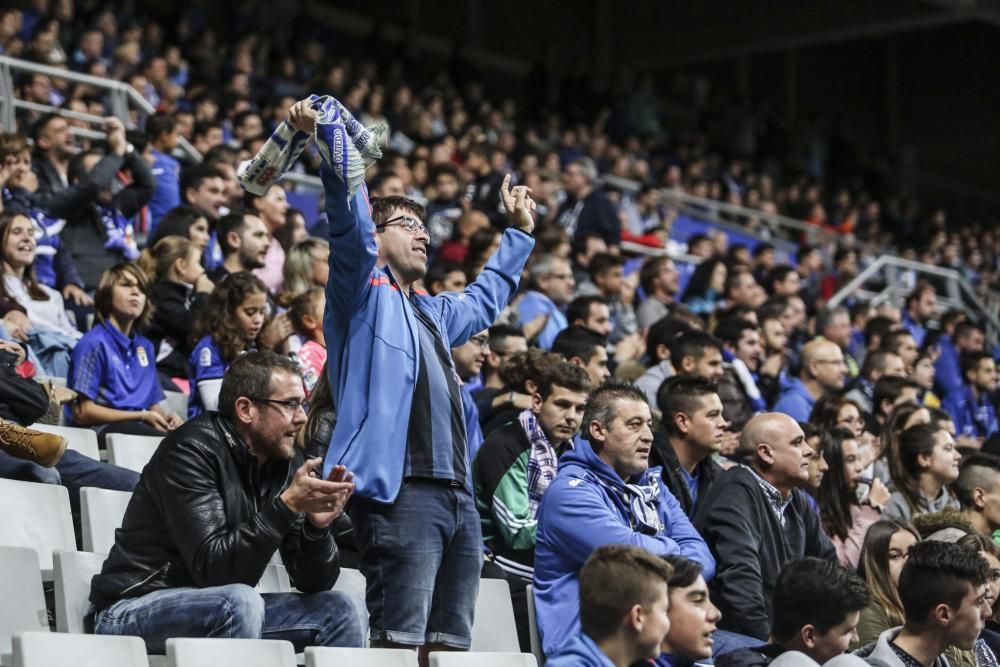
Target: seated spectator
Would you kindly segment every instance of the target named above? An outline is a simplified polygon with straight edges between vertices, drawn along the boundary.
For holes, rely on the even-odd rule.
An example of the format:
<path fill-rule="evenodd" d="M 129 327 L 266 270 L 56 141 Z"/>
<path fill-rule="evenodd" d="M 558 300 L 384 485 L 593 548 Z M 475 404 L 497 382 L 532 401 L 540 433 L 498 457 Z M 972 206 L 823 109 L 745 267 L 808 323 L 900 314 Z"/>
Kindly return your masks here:
<path fill-rule="evenodd" d="M 550 349 L 558 333 L 567 327 L 568 322 L 563 310 L 572 298 L 575 283 L 569 261 L 553 255 L 542 255 L 533 259 L 529 266 L 530 288 L 518 304 L 518 315 L 523 328 L 539 317 L 546 318 L 544 326 L 538 334 L 535 342 L 541 349 Z"/>
<path fill-rule="evenodd" d="M 875 405 L 874 398 L 874 385 L 881 377 L 906 377 L 906 370 L 901 357 L 894 353 L 883 350 L 876 350 L 868 353 L 858 376 L 849 384 L 846 397 L 856 403 L 864 414 L 873 414 Z"/>
<path fill-rule="evenodd" d="M 273 232 L 273 237 L 277 239 L 286 256 L 286 267 L 287 265 L 287 256 L 292 247 L 310 238 L 310 233 L 307 227 L 304 215 L 301 210 L 295 208 L 289 207 L 286 212 L 286 223 Z"/>
<path fill-rule="evenodd" d="M 911 378 L 917 383 L 920 388 L 920 393 L 917 398 L 919 403 L 930 408 L 940 408 L 942 404 L 940 398 L 934 393 L 935 375 L 935 358 L 929 351 L 922 351 L 915 364 Z"/>
<path fill-rule="evenodd" d="M 489 228 L 490 220 L 486 214 L 477 210 L 472 210 L 463 213 L 455 222 L 453 233 L 440 247 L 439 258 L 444 261 L 456 262 L 460 264 L 465 262 L 469 249 L 469 242 L 474 234 L 479 230 Z"/>
<path fill-rule="evenodd" d="M 958 436 L 980 443 L 1000 430 L 995 404 L 998 377 L 996 363 L 989 352 L 968 352 L 961 355 L 961 365 L 963 385 L 950 392 L 946 398 L 942 407 L 952 416 Z"/>
<path fill-rule="evenodd" d="M 967 352 L 983 352 L 985 344 L 985 334 L 982 328 L 974 322 L 962 321 L 955 325 L 953 337 L 945 333 L 938 338 L 936 343 L 940 353 L 935 363 L 935 387 L 937 395 L 943 400 L 951 393 L 960 389 L 964 384 L 963 375 L 960 364 L 960 354 Z"/>
<path fill-rule="evenodd" d="M 990 610 L 991 616 L 984 617 L 985 624 L 977 641 L 974 656 L 977 664 L 988 664 L 988 658 L 980 648 L 985 643 L 995 658 L 1000 650 L 1000 634 L 996 630 L 997 626 L 992 614 L 1000 594 L 1000 548 L 991 537 L 978 533 L 972 533 L 959 538 L 957 544 L 973 549 L 987 562 L 989 568 L 986 585 L 987 591 L 986 607 Z M 963 658 L 971 657 L 966 653 L 951 662 L 958 663 Z"/>
<path fill-rule="evenodd" d="M 706 259 L 706 260 L 699 264 L 691 276 L 681 299 L 682 302 L 698 315 L 709 315 L 714 311 L 716 306 L 722 299 L 728 273 L 724 261 L 718 258 Z"/>
<path fill-rule="evenodd" d="M 754 309 L 762 305 L 768 296 L 754 278 L 750 268 L 740 265 L 732 268 L 727 275 L 723 291 L 723 298 L 729 307 L 742 307 Z"/>
<path fill-rule="evenodd" d="M 161 219 L 156 229 L 147 240 L 147 247 L 155 247 L 159 240 L 167 236 L 179 236 L 189 239 L 203 254 L 203 260 L 211 239 L 211 233 L 208 220 L 204 213 L 194 207 L 186 205 L 180 205 L 167 212 Z"/>
<path fill-rule="evenodd" d="M 920 282 L 907 297 L 902 315 L 902 325 L 913 337 L 918 347 L 923 347 L 927 332 L 927 324 L 936 316 L 937 308 L 936 290 L 931 282 Z"/>
<path fill-rule="evenodd" d="M 672 624 L 667 614 L 670 603 L 667 584 L 672 575 L 672 565 L 642 549 L 633 546 L 612 544 L 598 547 L 580 569 L 579 600 L 580 628 L 561 650 L 546 662 L 551 667 L 624 667 L 650 660 L 660 654 L 662 642 Z"/>
<path fill-rule="evenodd" d="M 752 323 L 742 319 L 728 318 L 719 322 L 714 334 L 723 344 L 723 359 L 727 362 L 724 366 L 723 374 L 719 381 L 718 392 L 724 406 L 726 418 L 730 423 L 730 429 L 738 434 L 753 415 L 765 410 L 767 406 L 762 391 L 758 385 L 763 358 L 763 349 L 758 328 Z M 773 377 L 768 381 L 776 383 L 778 378 Z"/>
<path fill-rule="evenodd" d="M 534 589 L 538 625 L 546 655 L 554 655 L 576 635 L 579 627 L 578 585 L 580 569 L 593 549 L 604 544 L 634 544 L 659 555 L 680 554 L 698 561 L 704 568 L 706 579 L 714 574 L 715 563 L 704 542 L 694 529 L 676 500 L 664 487 L 658 473 L 647 469 L 652 437 L 649 408 L 641 391 L 628 383 L 610 382 L 591 392 L 584 413 L 582 431 L 586 442 L 564 456 L 557 475 L 543 497 L 539 512 L 535 556 Z"/>
<path fill-rule="evenodd" d="M 825 308 L 818 311 L 814 320 L 814 326 L 816 334 L 827 340 L 835 343 L 841 351 L 848 371 L 848 377 L 853 378 L 859 375 L 859 366 L 849 351 L 852 341 L 850 312 L 845 306 L 835 308 Z"/>
<path fill-rule="evenodd" d="M 453 236 L 455 222 L 464 214 L 460 196 L 458 174 L 454 165 L 450 164 L 436 166 L 431 179 L 434 184 L 434 195 L 427 203 L 426 207 L 428 232 L 430 240 L 429 245 L 433 250 L 437 250 Z M 464 262 L 464 256 L 458 263 Z"/>
<path fill-rule="evenodd" d="M 808 460 L 812 455 L 802 431 L 791 417 L 778 413 L 764 413 L 750 420 L 741 434 L 740 446 L 748 462 L 721 475 L 708 493 L 699 500 L 694 523 L 710 547 L 718 563 L 717 577 L 709 582 L 713 600 L 723 613 L 720 628 L 764 640 L 769 636 L 773 616 L 771 597 L 782 564 L 788 560 L 812 556 L 835 562 L 836 550 L 822 530 L 819 518 L 800 489 L 808 480 Z"/>
<path fill-rule="evenodd" d="M 602 236 L 596 233 L 588 232 L 572 236 L 571 245 L 571 254 L 572 270 L 575 284 L 582 284 L 589 279 L 589 267 L 591 259 L 598 254 L 608 252 L 608 245 Z"/>
<path fill-rule="evenodd" d="M 589 267 L 590 281 L 579 286 L 578 293 L 584 295 L 594 295 L 601 296 L 609 307 L 611 328 L 608 337 L 612 344 L 616 344 L 623 339 L 636 333 L 638 329 L 635 311 L 633 307 L 635 284 L 624 276 L 624 261 L 620 256 L 607 253 L 599 253 L 591 259 Z"/>
<path fill-rule="evenodd" d="M 79 394 L 67 416 L 73 425 L 93 427 L 102 443 L 108 433 L 119 433 L 160 436 L 180 425 L 183 421 L 178 415 L 166 413 L 160 405 L 165 397 L 159 381 L 152 342 L 137 332 L 145 327 L 152 317 L 152 305 L 149 299 L 149 285 L 143 272 L 136 264 L 124 263 L 113 267 L 103 274 L 95 294 L 95 315 L 98 323 L 77 342 L 72 354 L 67 385 Z"/>
<path fill-rule="evenodd" d="M 903 609 L 898 590 L 900 573 L 907 560 L 910 548 L 921 540 L 919 533 L 909 522 L 884 517 L 870 526 L 865 537 L 859 564 L 859 574 L 867 583 L 871 597 L 871 603 L 861 612 L 857 629 L 857 638 L 851 648 L 872 644 L 885 631 L 903 624 Z"/>
<path fill-rule="evenodd" d="M 506 366 L 513 355 L 527 350 L 527 343 L 523 333 L 520 329 L 503 324 L 496 324 L 488 330 L 489 340 L 489 352 L 483 364 L 482 375 L 482 386 L 478 389 L 472 390 L 472 396 L 476 403 L 481 423 L 485 423 L 484 415 L 488 412 L 492 416 L 493 409 L 492 404 L 504 388 L 504 382 L 501 376 L 501 370 Z M 513 396 L 508 396 L 512 403 Z"/>
<path fill-rule="evenodd" d="M 665 380 L 656 395 L 662 424 L 654 434 L 653 448 L 650 453 L 650 465 L 662 467 L 662 478 L 665 486 L 678 501 L 689 518 L 693 517 L 699 496 L 707 493 L 723 470 L 713 459 L 713 455 L 721 450 L 726 434 L 727 422 L 723 414 L 723 407 L 715 386 L 709 381 L 697 376 L 676 376 Z"/>
<path fill-rule="evenodd" d="M 464 420 L 466 446 L 469 462 L 473 460 L 483 442 L 484 437 L 480 424 L 478 409 L 471 393 L 471 388 L 478 386 L 482 366 L 489 349 L 488 330 L 484 330 L 472 336 L 462 345 L 450 349 L 454 372 L 460 381 L 459 391 Z"/>
<path fill-rule="evenodd" d="M 42 367 L 40 371 L 49 376 L 66 377 L 71 350 L 82 334 L 68 318 L 62 295 L 54 289 L 39 282 L 34 271 L 38 248 L 34 237 L 35 227 L 27 216 L 21 213 L 5 212 L 0 214 L 0 252 L 2 252 L 4 281 L 0 286 L 0 298 L 11 300 L 22 307 L 27 315 L 18 317 L 11 315 L 17 325 L 10 333 L 25 341 Z M 16 335 L 23 332 L 23 338 Z"/>
<path fill-rule="evenodd" d="M 707 585 L 702 574 L 702 566 L 695 561 L 679 556 L 666 556 L 665 560 L 674 569 L 669 584 L 670 608 L 668 614 L 671 628 L 660 647 L 663 654 L 657 663 L 666 663 L 672 667 L 688 667 L 696 662 L 711 658 L 719 634 L 715 627 L 721 616 L 719 610 L 711 601 Z"/>
<path fill-rule="evenodd" d="M 918 404 L 917 399 L 919 388 L 916 383 L 906 377 L 898 376 L 884 376 L 875 383 L 873 391 L 873 410 L 868 424 L 874 432 L 880 434 L 883 426 L 888 416 L 895 407 L 905 404 Z"/>
<path fill-rule="evenodd" d="M 249 272 L 264 267 L 271 239 L 266 226 L 258 216 L 248 213 L 234 213 L 226 216 L 219 220 L 217 228 L 217 243 L 222 255 L 221 263 L 207 275 L 218 286 L 227 275 L 242 272 Z"/>
<path fill-rule="evenodd" d="M 296 297 L 303 294 L 316 287 L 325 288 L 327 283 L 329 270 L 329 243 L 324 239 L 310 237 L 295 244 L 287 251 L 283 270 L 284 280 L 284 288 L 283 297 L 289 304 Z"/>
<path fill-rule="evenodd" d="M 809 458 L 808 473 L 808 480 L 804 488 L 811 494 L 806 497 L 815 511 L 819 514 L 820 509 L 815 496 L 829 467 L 823 455 L 823 449 L 825 433 L 808 422 L 798 422 L 799 426 L 802 430 L 805 437 L 805 442 L 814 454 Z"/>
<path fill-rule="evenodd" d="M 976 453 L 967 457 L 962 461 L 958 478 L 953 487 L 956 496 L 962 508 L 963 515 L 978 533 L 991 537 L 1000 527 L 1000 514 L 997 500 L 1000 500 L 1000 457 L 982 453 Z"/>
<path fill-rule="evenodd" d="M 649 329 L 657 322 L 667 316 L 675 305 L 679 289 L 679 273 L 672 259 L 664 255 L 647 257 L 640 269 L 639 281 L 645 297 L 636 309 L 637 324 L 640 329 Z"/>
<path fill-rule="evenodd" d="M 207 278 L 201 263 L 202 251 L 192 242 L 182 236 L 167 236 L 161 238 L 154 246 L 143 251 L 139 263 L 151 285 L 150 299 L 154 309 L 152 321 L 146 333 L 155 346 L 158 373 L 181 387 L 187 387 L 188 359 L 192 351 L 191 333 L 199 310 L 204 307 L 214 286 Z"/>
<path fill-rule="evenodd" d="M 560 355 L 566 360 L 585 369 L 594 387 L 598 386 L 605 382 L 611 375 L 608 365 L 608 358 L 606 340 L 603 336 L 586 327 L 575 325 L 562 330 L 555 338 L 552 345 L 552 352 Z"/>
<path fill-rule="evenodd" d="M 288 202 L 284 188 L 277 184 L 273 184 L 262 197 L 246 191 L 243 202 L 245 213 L 258 217 L 265 225 L 269 238 L 263 265 L 253 271 L 263 281 L 271 293 L 276 294 L 283 290 L 283 278 L 282 271 L 285 261 L 285 253 L 280 242 L 274 235 L 280 228 L 284 227 L 287 221 Z"/>
<path fill-rule="evenodd" d="M 901 466 L 898 454 L 899 450 L 899 437 L 902 432 L 915 425 L 932 423 L 932 418 L 928 409 L 913 403 L 902 403 L 892 409 L 886 418 L 881 435 L 876 441 L 881 448 L 871 466 L 872 475 L 878 478 L 888 485 L 894 485 L 892 469 Z M 895 473 L 898 478 L 906 475 L 900 471 Z M 944 428 L 939 424 L 934 424 L 935 430 Z"/>
<path fill-rule="evenodd" d="M 861 476 L 866 464 L 861 458 L 859 443 L 853 432 L 843 428 L 836 428 L 825 432 L 821 447 L 827 470 L 815 494 L 819 507 L 823 527 L 837 550 L 838 559 L 843 567 L 853 570 L 857 569 L 865 535 L 870 525 L 878 520 L 890 497 L 889 489 L 877 478 L 872 480 L 863 497 L 859 499 L 859 487 L 866 482 Z"/>
<path fill-rule="evenodd" d="M 892 494 L 884 513 L 886 517 L 908 520 L 919 514 L 939 511 L 946 508 L 960 509 L 958 501 L 948 488 L 958 477 L 961 457 L 955 447 L 955 440 L 947 431 L 936 429 L 928 424 L 918 424 L 905 430 L 899 435 L 898 466 L 893 466 L 892 472 L 896 490 Z"/>
<path fill-rule="evenodd" d="M 578 157 L 567 164 L 563 172 L 563 184 L 567 197 L 554 214 L 554 221 L 574 238 L 587 234 L 595 234 L 603 239 L 609 250 L 613 252 L 620 246 L 621 224 L 614 206 L 608 196 L 598 185 L 598 173 L 593 161 L 586 157 Z"/>
<path fill-rule="evenodd" d="M 113 547 L 100 573 L 93 579 L 86 625 L 94 633 L 142 636 L 150 653 L 162 653 L 171 636 L 286 639 L 300 651 L 310 645 L 363 647 L 366 624 L 361 600 L 331 589 L 339 575 L 338 554 L 331 531 L 332 522 L 341 515 L 353 489 L 352 474 L 336 465 L 326 480 L 314 476 L 322 460 L 303 462 L 294 445 L 295 434 L 305 421 L 302 380 L 293 362 L 268 352 L 250 354 L 235 363 L 223 382 L 218 413 L 206 414 L 173 433 L 145 468 Z M 251 586 L 260 579 L 277 550 L 298 593 L 258 594 Z"/>
<path fill-rule="evenodd" d="M 774 411 L 785 413 L 797 421 L 807 421 L 817 399 L 829 393 L 840 391 L 848 374 L 841 350 L 835 343 L 822 339 L 817 339 L 806 344 L 802 350 L 801 370 L 798 378 L 792 379 L 787 388 L 783 391 L 774 407 Z"/>
<path fill-rule="evenodd" d="M 424 281 L 429 293 L 434 296 L 446 291 L 462 293 L 467 285 L 466 275 L 461 265 L 453 262 L 435 260 L 428 268 Z"/>
<path fill-rule="evenodd" d="M 771 633 L 771 643 L 759 647 L 742 649 L 721 656 L 713 663 L 720 667 L 761 667 L 771 664 L 778 656 L 790 651 L 798 651 L 821 665 L 847 651 L 855 636 L 860 613 L 871 601 L 864 581 L 835 563 L 815 558 L 805 558 L 786 562 L 775 584 L 772 602 L 774 617 Z"/>
<path fill-rule="evenodd" d="M 472 473 L 476 496 L 476 504 L 482 521 L 483 539 L 498 565 L 506 572 L 511 588 L 522 646 L 528 637 L 527 603 L 525 599 L 525 588 L 532 580 L 537 526 L 537 511 L 542 498 L 555 476 L 559 457 L 573 447 L 573 439 L 579 429 L 584 407 L 591 384 L 585 371 L 567 362 L 561 362 L 543 372 L 537 379 L 538 389 L 532 396 L 532 407 L 521 412 L 516 419 L 492 431 L 483 443 L 472 463 Z"/>
<path fill-rule="evenodd" d="M 307 397 L 311 397 L 313 391 L 322 375 L 327 359 L 327 353 L 323 328 L 323 317 L 326 301 L 324 288 L 314 286 L 295 297 L 290 306 L 289 315 L 294 330 L 304 341 L 299 349 L 294 352 L 302 374 Z"/>
<path fill-rule="evenodd" d="M 217 410 L 219 393 L 226 370 L 242 354 L 257 347 L 258 339 L 268 316 L 267 287 L 253 274 L 241 272 L 229 275 L 215 289 L 195 326 L 194 333 L 195 344 L 189 359 L 189 371 L 190 393 L 188 417 L 192 418 L 204 411 Z"/>
<path fill-rule="evenodd" d="M 476 405 L 479 410 L 484 435 L 487 436 L 498 427 L 515 420 L 522 411 L 531 407 L 532 397 L 538 390 L 538 380 L 547 370 L 565 360 L 557 354 L 534 348 L 528 348 L 524 352 L 514 352 L 498 373 L 503 386 L 489 402 L 482 400 Z"/>
<path fill-rule="evenodd" d="M 989 565 L 975 550 L 960 545 L 934 541 L 926 541 L 913 545 L 900 574 L 898 590 L 904 613 L 904 626 L 883 631 L 876 643 L 856 651 L 857 655 L 893 665 L 948 665 L 947 660 L 942 661 L 941 656 L 950 646 L 967 651 L 975 649 L 987 660 L 986 664 L 996 664 L 996 658 L 987 647 L 976 642 L 983 627 L 982 609 L 987 595 L 986 587 Z"/>
<path fill-rule="evenodd" d="M 646 395 L 650 408 L 658 413 L 659 409 L 656 403 L 657 392 L 664 381 L 674 375 L 674 369 L 671 363 L 671 344 L 677 336 L 693 329 L 686 320 L 674 317 L 665 317 L 655 323 L 649 330 L 646 336 L 646 358 L 648 366 L 646 371 L 635 383 Z"/>
<path fill-rule="evenodd" d="M 791 296 L 799 294 L 801 287 L 801 277 L 794 267 L 787 264 L 781 264 L 773 267 L 768 271 L 763 284 L 767 294 L 775 296 Z"/>
<path fill-rule="evenodd" d="M 913 368 L 919 355 L 919 348 L 915 340 L 910 332 L 904 329 L 898 329 L 888 333 L 884 338 L 880 349 L 882 349 L 899 355 L 903 360 L 904 367 L 908 376 L 912 374 Z"/>
<path fill-rule="evenodd" d="M 675 338 L 669 346 L 670 352 L 670 359 L 676 375 L 684 375 L 701 377 L 711 382 L 717 382 L 724 373 L 721 341 L 704 331 L 695 330 L 683 333 Z"/>
<path fill-rule="evenodd" d="M 151 147 L 151 173 L 155 181 L 155 187 L 149 202 L 149 222 L 148 233 L 153 234 L 161 220 L 168 212 L 181 204 L 180 191 L 180 163 L 171 154 L 178 144 L 179 135 L 176 122 L 170 114 L 160 112 L 147 117 L 145 131 Z"/>
<path fill-rule="evenodd" d="M 566 309 L 566 317 L 570 326 L 581 326 L 597 333 L 606 338 L 610 335 L 613 326 L 609 307 L 605 298 L 597 293 L 574 298 L 568 305 Z"/>
<path fill-rule="evenodd" d="M 865 422 L 862 411 L 856 402 L 848 398 L 834 394 L 827 394 L 816 402 L 810 415 L 809 422 L 816 427 L 826 431 L 831 431 L 836 428 L 847 429 L 857 441 L 859 446 L 859 456 L 863 461 L 870 462 L 879 455 L 877 439 L 869 432 L 865 430 Z"/>

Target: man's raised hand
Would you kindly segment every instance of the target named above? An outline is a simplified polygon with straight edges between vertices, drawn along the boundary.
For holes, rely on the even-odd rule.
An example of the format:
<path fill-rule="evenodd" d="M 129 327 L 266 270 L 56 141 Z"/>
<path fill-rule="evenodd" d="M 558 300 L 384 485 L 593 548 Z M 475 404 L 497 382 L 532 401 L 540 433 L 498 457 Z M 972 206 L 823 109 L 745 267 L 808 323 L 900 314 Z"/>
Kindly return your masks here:
<path fill-rule="evenodd" d="M 534 230 L 534 220 L 532 213 L 537 206 L 531 198 L 531 189 L 525 186 L 517 186 L 510 188 L 511 175 L 506 174 L 501 187 L 501 194 L 505 208 L 510 218 L 511 225 L 529 234 Z"/>
<path fill-rule="evenodd" d="M 311 135 L 315 127 L 315 121 L 317 113 L 312 107 L 309 98 L 297 102 L 290 107 L 288 122 L 296 129 Z"/>

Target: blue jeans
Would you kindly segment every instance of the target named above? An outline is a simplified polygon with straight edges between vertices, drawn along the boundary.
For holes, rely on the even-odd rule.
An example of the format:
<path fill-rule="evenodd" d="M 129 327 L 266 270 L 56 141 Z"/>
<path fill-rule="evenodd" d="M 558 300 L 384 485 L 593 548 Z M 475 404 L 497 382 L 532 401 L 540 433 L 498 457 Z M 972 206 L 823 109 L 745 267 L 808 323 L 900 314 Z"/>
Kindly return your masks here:
<path fill-rule="evenodd" d="M 328 591 L 307 595 L 295 593 L 258 593 L 251 587 L 240 583 L 206 588 L 178 588 L 153 592 L 137 598 L 125 598 L 94 615 L 94 634 L 142 636 L 149 654 L 164 654 L 166 640 L 173 637 L 277 639 L 291 641 L 298 653 L 310 646 L 364 647 L 367 624 L 362 601 L 338 591 Z"/>
<path fill-rule="evenodd" d="M 92 459 L 74 450 L 67 449 L 55 467 L 48 468 L 0 452 L 0 478 L 43 483 L 61 484 L 68 488 L 72 510 L 79 511 L 80 504 L 80 489 L 84 487 L 94 487 L 104 489 L 132 492 L 139 481 L 139 473 L 130 470 Z"/>
<path fill-rule="evenodd" d="M 395 502 L 389 506 L 355 500 L 350 512 L 361 556 L 360 568 L 367 581 L 367 598 L 372 640 L 414 646 L 441 644 L 464 651 L 470 647 L 472 624 L 483 560 L 483 550 L 480 521 L 473 497 L 467 489 L 429 480 L 407 479 L 403 484 Z"/>

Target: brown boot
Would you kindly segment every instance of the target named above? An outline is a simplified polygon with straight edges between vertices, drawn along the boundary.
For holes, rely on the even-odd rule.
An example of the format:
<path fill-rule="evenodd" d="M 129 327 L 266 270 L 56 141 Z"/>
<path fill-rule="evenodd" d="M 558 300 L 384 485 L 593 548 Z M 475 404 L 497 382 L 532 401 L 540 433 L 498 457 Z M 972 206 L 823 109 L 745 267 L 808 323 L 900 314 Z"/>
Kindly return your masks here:
<path fill-rule="evenodd" d="M 7 420 L 0 419 L 0 450 L 14 457 L 25 459 L 46 467 L 52 467 L 60 460 L 69 442 L 64 437 L 57 435 L 26 428 Z"/>

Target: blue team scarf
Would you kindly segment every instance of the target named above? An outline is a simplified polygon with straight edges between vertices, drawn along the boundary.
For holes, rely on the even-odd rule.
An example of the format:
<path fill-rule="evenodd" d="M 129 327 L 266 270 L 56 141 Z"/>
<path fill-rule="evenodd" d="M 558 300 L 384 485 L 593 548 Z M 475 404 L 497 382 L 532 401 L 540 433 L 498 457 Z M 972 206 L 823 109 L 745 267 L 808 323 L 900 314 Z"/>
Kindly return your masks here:
<path fill-rule="evenodd" d="M 103 207 L 99 206 L 98 209 L 103 227 L 107 238 L 104 245 L 105 249 L 119 251 L 126 261 L 136 261 L 140 255 L 135 239 L 133 226 L 118 210 L 111 207 Z"/>

